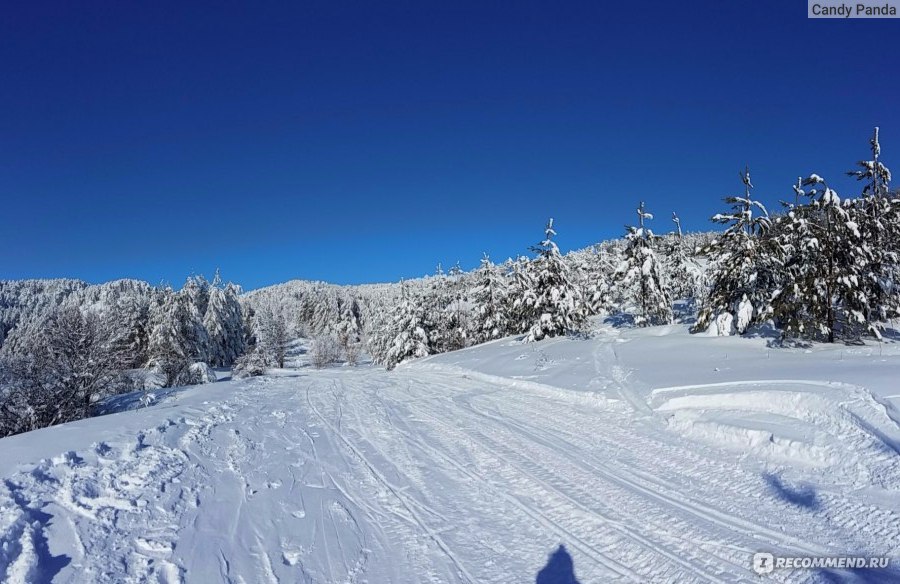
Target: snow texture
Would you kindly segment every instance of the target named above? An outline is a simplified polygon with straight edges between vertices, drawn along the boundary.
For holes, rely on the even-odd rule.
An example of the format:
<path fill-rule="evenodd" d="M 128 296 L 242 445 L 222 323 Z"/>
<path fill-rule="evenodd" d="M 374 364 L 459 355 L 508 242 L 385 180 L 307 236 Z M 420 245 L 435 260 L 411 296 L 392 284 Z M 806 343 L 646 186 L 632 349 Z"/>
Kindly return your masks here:
<path fill-rule="evenodd" d="M 444 582 L 501 583 L 539 581 L 562 571 L 583 582 L 757 582 L 751 562 L 752 553 L 886 555 L 897 558 L 900 535 L 900 398 L 894 386 L 900 351 L 894 345 L 770 350 L 764 340 L 689 335 L 682 325 L 619 330 L 601 324 L 589 340 L 559 337 L 528 344 L 509 338 L 400 365 L 393 373 L 371 368 L 282 369 L 265 376 L 161 392 L 152 406 L 0 439 L 0 582 Z M 775 571 L 773 581 L 897 579 L 896 567 L 880 574 Z"/>

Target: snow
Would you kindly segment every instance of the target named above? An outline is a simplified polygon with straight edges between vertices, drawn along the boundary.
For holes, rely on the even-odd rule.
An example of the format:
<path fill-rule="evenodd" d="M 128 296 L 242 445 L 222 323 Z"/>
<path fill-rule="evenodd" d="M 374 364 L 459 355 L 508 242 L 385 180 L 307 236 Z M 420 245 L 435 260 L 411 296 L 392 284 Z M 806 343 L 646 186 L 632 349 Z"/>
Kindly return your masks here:
<path fill-rule="evenodd" d="M 579 582 L 755 582 L 752 553 L 886 555 L 895 559 L 893 568 L 858 578 L 896 580 L 900 535 L 900 392 L 896 387 L 900 347 L 894 344 L 773 349 L 765 339 L 690 335 L 682 324 L 631 330 L 597 322 L 592 336 L 527 343 L 508 338 L 403 364 L 391 372 L 368 367 L 276 369 L 266 376 L 158 392 L 150 406 L 0 439 L 0 581 L 7 582 L 450 582 L 489 583 L 526 582 L 572 569 Z M 847 580 L 854 574 L 795 571 L 772 572 L 773 581 Z"/>

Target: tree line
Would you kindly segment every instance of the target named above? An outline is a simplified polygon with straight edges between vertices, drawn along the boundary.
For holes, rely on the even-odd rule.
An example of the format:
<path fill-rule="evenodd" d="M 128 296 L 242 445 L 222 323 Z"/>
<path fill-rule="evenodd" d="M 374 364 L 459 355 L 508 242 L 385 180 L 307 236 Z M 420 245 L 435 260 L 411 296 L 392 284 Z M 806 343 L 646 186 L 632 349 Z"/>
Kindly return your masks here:
<path fill-rule="evenodd" d="M 778 330 L 782 340 L 857 342 L 865 337 L 880 338 L 886 323 L 900 314 L 898 282 L 900 234 L 900 197 L 890 189 L 891 173 L 882 162 L 877 128 L 870 142 L 871 156 L 848 173 L 862 183 L 857 196 L 842 197 L 817 173 L 798 179 L 780 210 L 771 214 L 755 196 L 749 168 L 740 172 L 741 194 L 723 198 L 727 208 L 710 219 L 724 231 L 683 234 L 679 217 L 673 212 L 670 232 L 657 236 L 650 227 L 655 217 L 639 202 L 633 224 L 626 227 L 622 237 L 563 255 L 557 246 L 555 221 L 549 220 L 531 253 L 497 264 L 485 255 L 478 268 L 467 272 L 456 265 L 446 272 L 439 266 L 434 275 L 390 284 L 338 286 L 321 282 L 294 281 L 245 293 L 236 285 L 195 275 L 179 290 L 126 279 L 95 286 L 74 280 L 0 281 L 0 436 L 85 417 L 103 396 L 124 391 L 206 382 L 215 378 L 213 367 L 232 367 L 235 376 L 258 375 L 270 367 L 285 367 L 291 340 L 305 337 L 309 363 L 319 368 L 338 361 L 355 365 L 365 353 L 389 370 L 404 361 L 516 335 L 526 342 L 587 331 L 591 316 L 616 314 L 638 327 L 688 321 L 693 332 L 747 334 L 764 325 Z"/>

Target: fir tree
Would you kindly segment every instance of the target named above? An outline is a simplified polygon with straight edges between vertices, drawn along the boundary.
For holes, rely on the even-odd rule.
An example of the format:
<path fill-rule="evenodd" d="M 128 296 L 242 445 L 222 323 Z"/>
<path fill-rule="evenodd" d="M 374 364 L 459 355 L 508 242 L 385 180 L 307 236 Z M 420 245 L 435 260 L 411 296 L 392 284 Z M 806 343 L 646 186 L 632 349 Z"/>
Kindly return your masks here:
<path fill-rule="evenodd" d="M 836 192 L 817 174 L 803 181 L 803 186 L 812 187 L 804 194 L 810 201 L 808 205 L 796 208 L 786 228 L 797 243 L 791 250 L 791 258 L 788 263 L 788 284 L 774 294 L 772 303 L 774 312 L 786 334 L 833 342 L 840 337 L 852 339 L 865 332 L 880 336 L 875 323 L 868 318 L 872 312 L 866 290 L 870 289 L 875 276 L 870 270 L 872 253 L 869 246 L 864 240 L 855 217 L 859 212 L 853 201 L 842 201 Z"/>
<path fill-rule="evenodd" d="M 863 237 L 868 242 L 871 255 L 869 268 L 875 277 L 867 280 L 866 285 L 870 314 L 866 320 L 882 322 L 900 315 L 900 291 L 897 283 L 900 278 L 900 218 L 900 201 L 892 200 L 890 193 L 891 172 L 881 161 L 881 148 L 879 140 L 879 128 L 875 127 L 870 143 L 872 159 L 857 162 L 860 169 L 847 173 L 864 183 L 862 198 L 854 202 L 855 217 Z"/>
<path fill-rule="evenodd" d="M 534 260 L 527 264 L 529 288 L 525 292 L 522 302 L 526 313 L 532 319 L 525 338 L 526 342 L 536 341 L 548 337 L 555 337 L 580 328 L 585 322 L 587 317 L 582 297 L 579 289 L 572 281 L 569 269 L 552 238 L 556 235 L 551 217 L 545 229 L 545 239 L 532 249 L 537 255 Z"/>
<path fill-rule="evenodd" d="M 473 342 L 480 343 L 503 337 L 509 333 L 509 322 L 506 312 L 508 305 L 508 287 L 506 279 L 498 267 L 491 262 L 486 254 L 482 259 L 480 267 L 476 270 L 474 287 L 472 293 L 474 308 L 471 324 Z"/>
<path fill-rule="evenodd" d="M 242 316 L 236 287 L 231 284 L 223 287 L 217 271 L 214 281 L 210 288 L 207 309 L 202 322 L 207 333 L 209 348 L 208 353 L 209 363 L 214 366 L 230 366 L 239 355 L 243 353 L 244 349 L 242 325 Z"/>
<path fill-rule="evenodd" d="M 699 310 L 697 321 L 692 330 L 696 332 L 707 330 L 711 323 L 721 315 L 728 314 L 735 319 L 738 333 L 742 334 L 752 324 L 764 318 L 770 311 L 769 301 L 776 287 L 776 278 L 779 271 L 777 255 L 767 248 L 768 242 L 764 238 L 772 224 L 767 211 L 761 203 L 752 199 L 751 192 L 753 187 L 748 168 L 740 176 L 745 188 L 744 196 L 729 196 L 723 200 L 731 206 L 731 212 L 714 215 L 711 221 L 728 226 L 726 230 L 705 249 L 712 265 L 710 275 L 711 287 Z"/>
<path fill-rule="evenodd" d="M 671 295 L 673 299 L 687 300 L 691 302 L 703 292 L 703 274 L 693 257 L 693 250 L 690 245 L 685 239 L 682 232 L 680 220 L 673 211 L 672 219 L 676 227 L 675 232 L 670 235 L 665 242 L 666 256 L 666 279 L 669 285 Z"/>
<path fill-rule="evenodd" d="M 164 385 L 168 387 L 181 384 L 193 362 L 193 347 L 187 331 L 187 324 L 190 318 L 189 301 L 185 295 L 178 294 L 167 288 L 160 291 L 151 308 L 151 329 L 148 353 L 151 367 L 164 376 Z"/>
<path fill-rule="evenodd" d="M 410 359 L 423 357 L 430 354 L 429 348 L 430 344 L 429 331 L 431 324 L 428 318 L 421 299 L 414 298 L 411 292 L 404 287 L 402 294 L 402 298 L 387 332 L 390 338 L 385 353 L 383 361 L 387 369 L 391 370 L 397 365 Z"/>
<path fill-rule="evenodd" d="M 638 226 L 627 226 L 625 238 L 627 242 L 624 258 L 617 271 L 617 279 L 624 289 L 629 291 L 630 300 L 635 304 L 638 312 L 635 316 L 635 323 L 639 326 L 648 326 L 654 324 L 666 324 L 672 322 L 672 308 L 670 296 L 666 284 L 662 266 L 653 248 L 653 242 L 656 237 L 644 224 L 653 218 L 652 214 L 645 211 L 643 201 L 637 209 Z"/>
<path fill-rule="evenodd" d="M 256 313 L 255 332 L 257 352 L 262 355 L 268 365 L 284 368 L 289 338 L 287 323 L 285 318 L 271 306 L 264 306 Z"/>

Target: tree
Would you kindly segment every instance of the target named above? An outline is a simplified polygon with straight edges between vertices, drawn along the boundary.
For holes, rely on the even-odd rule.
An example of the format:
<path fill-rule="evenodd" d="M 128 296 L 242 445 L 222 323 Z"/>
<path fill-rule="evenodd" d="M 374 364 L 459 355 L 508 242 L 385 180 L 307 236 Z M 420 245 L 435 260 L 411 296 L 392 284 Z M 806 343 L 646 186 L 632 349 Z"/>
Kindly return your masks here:
<path fill-rule="evenodd" d="M 666 254 L 665 271 L 671 297 L 675 299 L 692 301 L 702 294 L 704 285 L 702 271 L 693 257 L 693 248 L 686 240 L 683 234 L 680 220 L 674 211 L 671 217 L 677 229 L 666 239 L 665 246 Z"/>
<path fill-rule="evenodd" d="M 880 337 L 876 323 L 869 319 L 874 312 L 868 304 L 867 290 L 871 290 L 876 276 L 870 269 L 872 255 L 869 245 L 864 240 L 855 216 L 862 212 L 850 201 L 842 201 L 836 192 L 818 175 L 812 175 L 801 183 L 811 189 L 803 194 L 810 200 L 809 205 L 796 207 L 789 215 L 789 221 L 785 222 L 786 239 L 796 243 L 790 248 L 790 260 L 786 262 L 787 284 L 775 292 L 772 300 L 773 312 L 786 333 L 834 342 L 837 337 L 856 338 L 864 331 Z"/>
<path fill-rule="evenodd" d="M 654 324 L 666 324 L 672 322 L 672 304 L 664 276 L 662 266 L 653 248 L 653 242 L 657 237 L 644 225 L 646 221 L 652 220 L 653 216 L 645 210 L 643 201 L 637 209 L 638 226 L 627 226 L 625 238 L 627 243 L 623 260 L 616 272 L 617 279 L 628 294 L 629 300 L 636 305 L 638 312 L 635 316 L 635 323 L 639 326 L 648 326 Z"/>
<path fill-rule="evenodd" d="M 525 339 L 529 342 L 565 334 L 581 327 L 585 322 L 587 317 L 580 291 L 572 281 L 569 269 L 552 238 L 556 235 L 551 217 L 545 229 L 545 238 L 531 250 L 537 254 L 534 260 L 527 264 L 527 280 L 529 287 L 524 293 L 522 303 L 526 314 L 531 320 Z"/>
<path fill-rule="evenodd" d="M 90 416 L 92 405 L 97 399 L 114 391 L 121 380 L 121 371 L 127 367 L 127 361 L 115 343 L 113 326 L 94 312 L 82 312 L 78 307 L 66 307 L 53 312 L 43 323 L 40 334 L 32 339 L 28 356 L 7 356 L 0 365 L 0 387 L 6 388 L 0 398 L 0 436 L 26 431 L 84 418 Z"/>
<path fill-rule="evenodd" d="M 149 362 L 152 368 L 163 375 L 165 388 L 188 383 L 189 377 L 189 369 L 194 360 L 196 348 L 192 338 L 194 326 L 187 296 L 173 292 L 170 288 L 162 289 L 151 306 L 150 315 L 151 329 L 149 341 Z"/>
<path fill-rule="evenodd" d="M 203 324 L 208 336 L 208 353 L 209 363 L 214 366 L 230 366 L 239 355 L 243 353 L 244 349 L 242 314 L 236 287 L 231 284 L 222 287 L 218 272 L 209 291 L 209 298 Z"/>
<path fill-rule="evenodd" d="M 287 344 L 289 340 L 286 319 L 280 314 L 276 313 L 271 306 L 265 306 L 257 314 L 256 328 L 257 350 L 271 366 L 284 367 L 287 351 Z"/>
<path fill-rule="evenodd" d="M 396 310 L 395 316 L 385 332 L 389 339 L 383 361 L 387 369 L 391 370 L 399 364 L 410 359 L 423 357 L 430 354 L 430 347 L 429 331 L 432 327 L 420 298 L 414 298 L 411 292 L 403 288 L 401 301 Z"/>
<path fill-rule="evenodd" d="M 150 298 L 134 295 L 120 297 L 110 312 L 109 317 L 112 329 L 116 332 L 113 342 L 116 348 L 123 357 L 128 368 L 138 368 L 146 364 L 148 357 L 150 327 L 149 316 Z"/>
<path fill-rule="evenodd" d="M 847 173 L 864 183 L 862 197 L 854 202 L 855 218 L 864 240 L 868 242 L 871 255 L 868 265 L 875 277 L 867 280 L 865 292 L 869 298 L 868 305 L 873 314 L 867 315 L 867 320 L 882 322 L 900 315 L 900 291 L 897 284 L 900 276 L 900 201 L 892 197 L 890 191 L 891 171 L 880 161 L 881 151 L 877 126 L 870 141 L 872 160 L 858 162 L 858 169 Z"/>
<path fill-rule="evenodd" d="M 450 270 L 449 275 L 437 274 L 431 279 L 430 291 L 421 298 L 431 326 L 429 337 L 430 344 L 429 349 L 431 353 L 440 353 L 452 351 L 465 347 L 468 341 L 468 314 L 465 303 L 466 299 L 466 285 L 462 271 L 458 264 Z"/>
<path fill-rule="evenodd" d="M 340 347 L 336 339 L 329 335 L 318 337 L 312 341 L 309 351 L 310 362 L 315 368 L 320 369 L 337 361 L 340 354 Z"/>
<path fill-rule="evenodd" d="M 343 353 L 348 364 L 355 365 L 358 360 L 361 340 L 362 330 L 360 323 L 359 307 L 355 298 L 349 297 L 340 300 L 339 309 L 340 316 L 336 326 L 336 339 L 342 353 Z"/>
<path fill-rule="evenodd" d="M 475 274 L 475 283 L 472 293 L 474 308 L 471 323 L 472 336 L 475 343 L 481 343 L 506 336 L 510 331 L 509 320 L 506 312 L 509 296 L 506 278 L 497 266 L 496 267 L 485 254 Z"/>
<path fill-rule="evenodd" d="M 771 221 L 764 205 L 752 199 L 751 192 L 753 187 L 748 168 L 740 176 L 745 188 L 744 196 L 729 196 L 723 200 L 731 206 L 730 212 L 713 215 L 711 221 L 728 226 L 726 231 L 712 242 L 705 250 L 712 265 L 710 272 L 711 288 L 701 305 L 693 332 L 706 331 L 715 319 L 726 312 L 737 321 L 737 330 L 740 335 L 752 324 L 761 320 L 769 313 L 769 302 L 772 294 L 777 287 L 778 255 L 766 246 L 771 242 L 764 238 L 771 226 Z"/>

